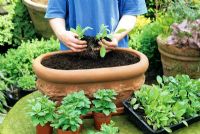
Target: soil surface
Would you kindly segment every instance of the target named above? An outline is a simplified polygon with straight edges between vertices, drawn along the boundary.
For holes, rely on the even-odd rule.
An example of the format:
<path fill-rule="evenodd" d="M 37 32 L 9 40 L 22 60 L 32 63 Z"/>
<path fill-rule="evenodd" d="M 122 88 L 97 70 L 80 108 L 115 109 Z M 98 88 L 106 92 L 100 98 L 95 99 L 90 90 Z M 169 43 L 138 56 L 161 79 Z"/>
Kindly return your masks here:
<path fill-rule="evenodd" d="M 57 54 L 50 57 L 42 61 L 42 65 L 46 66 L 46 67 L 55 69 L 64 70 L 72 70 L 89 69 L 95 68 L 112 67 L 121 66 L 133 64 L 137 63 L 139 60 L 139 58 L 132 55 L 128 53 L 116 51 L 112 51 L 108 53 L 107 54 L 104 58 L 101 58 L 99 55 L 99 51 L 94 51 L 94 53 L 98 56 L 95 58 L 89 58 L 83 57 L 81 53 L 65 54 Z"/>

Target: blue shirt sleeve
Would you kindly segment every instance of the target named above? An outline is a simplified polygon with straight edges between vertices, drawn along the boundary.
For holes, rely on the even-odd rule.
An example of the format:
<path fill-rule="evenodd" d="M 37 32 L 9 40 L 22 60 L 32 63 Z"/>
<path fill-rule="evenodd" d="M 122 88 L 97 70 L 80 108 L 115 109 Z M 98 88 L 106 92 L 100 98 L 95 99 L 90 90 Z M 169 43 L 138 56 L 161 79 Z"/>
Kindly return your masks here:
<path fill-rule="evenodd" d="M 146 5 L 145 0 L 121 0 L 120 7 L 121 12 L 120 10 L 120 16 L 125 15 L 139 15 L 143 14 L 147 12 L 147 8 Z"/>
<path fill-rule="evenodd" d="M 45 18 L 51 19 L 49 18 L 66 18 L 67 13 L 68 15 L 68 10 L 67 5 L 68 7 L 68 1 L 66 0 L 49 0 L 48 2 L 48 6 L 45 16 Z"/>

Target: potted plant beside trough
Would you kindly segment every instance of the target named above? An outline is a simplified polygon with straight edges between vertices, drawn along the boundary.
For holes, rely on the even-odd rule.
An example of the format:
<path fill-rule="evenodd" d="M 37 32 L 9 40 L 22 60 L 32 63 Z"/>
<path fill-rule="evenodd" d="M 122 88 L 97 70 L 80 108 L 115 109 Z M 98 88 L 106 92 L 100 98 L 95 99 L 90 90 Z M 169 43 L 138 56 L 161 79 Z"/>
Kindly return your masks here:
<path fill-rule="evenodd" d="M 52 30 L 48 22 L 49 21 L 44 18 L 47 8 L 47 0 L 23 0 L 23 2 L 26 6 L 30 15 L 31 19 L 33 22 L 35 28 L 38 34 L 39 34 L 46 38 L 49 38 L 54 35 Z"/>
<path fill-rule="evenodd" d="M 123 102 L 124 104 L 126 113 L 129 114 L 129 119 L 146 134 L 159 134 L 170 133 L 174 130 L 178 129 L 200 120 L 200 81 L 198 80 L 190 79 L 188 75 L 178 75 L 175 77 L 163 77 L 163 80 L 161 77 L 157 77 L 157 82 L 158 80 L 159 85 L 148 86 L 146 85 L 142 87 L 139 91 L 135 92 L 133 97 Z"/>
<path fill-rule="evenodd" d="M 158 48 L 161 54 L 161 59 L 163 67 L 164 75 L 170 76 L 174 76 L 177 74 L 186 74 L 193 78 L 199 78 L 200 76 L 200 19 L 193 21 L 184 20 L 182 23 L 178 24 L 176 23 L 172 25 L 172 27 L 173 31 L 171 36 L 167 39 L 160 36 L 157 39 L 158 44 Z"/>
<path fill-rule="evenodd" d="M 98 90 L 95 94 L 94 92 L 94 100 L 92 101 L 93 105 L 93 112 L 95 127 L 98 131 L 99 130 L 101 129 L 101 125 L 104 124 L 108 124 L 106 125 L 110 124 L 111 118 L 111 113 L 116 112 L 116 106 L 113 101 L 117 98 L 114 97 L 118 94 L 113 90 L 107 89 L 100 89 L 102 90 Z"/>
<path fill-rule="evenodd" d="M 53 129 L 50 125 L 50 124 L 54 119 L 55 111 L 56 107 L 56 103 L 52 102 L 54 101 L 49 100 L 49 98 L 45 96 L 43 96 L 35 99 L 29 100 L 29 107 L 31 110 L 28 114 L 31 118 L 34 126 L 36 126 L 36 134 L 52 134 L 53 130 Z"/>
<path fill-rule="evenodd" d="M 94 93 L 99 89 L 114 89 L 118 95 L 116 100 L 116 104 L 118 108 L 123 108 L 122 100 L 126 99 L 132 94 L 134 90 L 137 90 L 144 84 L 145 78 L 144 72 L 145 73 L 148 67 L 148 61 L 147 57 L 143 54 L 137 51 L 131 49 L 125 48 L 116 48 L 111 51 L 105 55 L 105 51 L 99 52 L 100 47 L 98 44 L 99 40 L 95 37 L 91 37 L 83 35 L 88 28 L 84 29 L 77 26 L 76 30 L 79 36 L 82 39 L 87 41 L 87 46 L 86 51 L 80 53 L 71 51 L 72 50 L 54 52 L 41 55 L 33 61 L 33 69 L 37 77 L 37 88 L 43 93 L 47 95 L 53 99 L 61 101 L 64 96 L 71 93 L 83 90 L 88 97 L 92 98 Z"/>
<path fill-rule="evenodd" d="M 62 105 L 59 107 L 58 108 L 55 115 L 55 118 L 51 125 L 52 126 L 57 129 L 57 134 L 79 134 L 80 132 L 80 127 L 82 123 L 83 123 L 81 118 L 80 117 L 81 113 L 80 110 L 76 110 L 76 104 L 72 104 L 70 105 Z"/>

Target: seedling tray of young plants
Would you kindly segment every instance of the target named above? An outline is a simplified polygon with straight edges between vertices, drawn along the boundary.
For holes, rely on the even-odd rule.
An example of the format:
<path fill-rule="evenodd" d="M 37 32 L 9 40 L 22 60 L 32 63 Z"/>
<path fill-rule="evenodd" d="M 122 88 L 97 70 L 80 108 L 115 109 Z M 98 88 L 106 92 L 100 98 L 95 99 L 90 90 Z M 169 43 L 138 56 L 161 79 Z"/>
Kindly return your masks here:
<path fill-rule="evenodd" d="M 125 108 L 125 112 L 129 115 L 129 119 L 139 128 L 146 134 L 161 134 L 170 133 L 173 131 L 198 121 L 200 121 L 200 80 L 191 79 L 186 75 L 178 75 L 175 77 L 167 77 L 163 76 L 163 78 L 157 77 L 158 84 L 150 86 L 151 85 L 146 85 L 142 86 L 140 90 L 135 92 L 133 96 L 127 100 L 123 102 Z"/>
<path fill-rule="evenodd" d="M 142 117 L 141 113 L 138 112 L 132 108 L 129 102 L 129 100 L 125 100 L 123 103 L 125 112 L 129 117 L 129 118 L 137 127 L 143 131 L 143 133 L 148 134 L 164 134 L 168 132 L 164 129 L 165 128 L 158 130 L 153 130 L 153 128 L 149 125 L 147 123 L 143 117 Z M 169 126 L 170 129 L 174 131 L 181 128 L 185 127 L 184 123 L 180 122 L 182 123 L 178 123 L 177 125 L 173 125 Z M 198 121 L 200 121 L 200 114 L 199 116 L 191 118 L 185 120 L 188 124 L 188 125 Z"/>

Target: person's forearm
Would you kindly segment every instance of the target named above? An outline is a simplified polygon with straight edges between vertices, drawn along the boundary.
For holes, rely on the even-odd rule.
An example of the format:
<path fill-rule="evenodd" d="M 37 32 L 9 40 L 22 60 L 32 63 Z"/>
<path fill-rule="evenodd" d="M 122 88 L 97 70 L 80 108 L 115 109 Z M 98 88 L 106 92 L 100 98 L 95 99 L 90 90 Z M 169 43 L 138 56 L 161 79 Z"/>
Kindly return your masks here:
<path fill-rule="evenodd" d="M 121 33 L 116 33 L 115 35 L 115 39 L 116 37 L 118 41 L 119 41 L 125 37 L 134 27 L 136 22 L 136 17 L 131 15 L 126 15 L 122 16 L 121 20 L 120 20 L 116 29 L 115 32 L 119 31 L 121 29 L 125 30 L 125 31 Z"/>
<path fill-rule="evenodd" d="M 51 26 L 51 27 L 59 40 L 63 40 L 61 38 L 62 33 L 66 31 L 65 22 L 65 20 L 61 18 L 52 18 L 54 19 L 50 19 L 49 22 Z"/>

